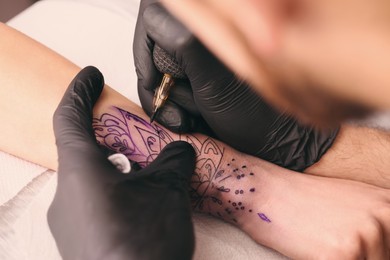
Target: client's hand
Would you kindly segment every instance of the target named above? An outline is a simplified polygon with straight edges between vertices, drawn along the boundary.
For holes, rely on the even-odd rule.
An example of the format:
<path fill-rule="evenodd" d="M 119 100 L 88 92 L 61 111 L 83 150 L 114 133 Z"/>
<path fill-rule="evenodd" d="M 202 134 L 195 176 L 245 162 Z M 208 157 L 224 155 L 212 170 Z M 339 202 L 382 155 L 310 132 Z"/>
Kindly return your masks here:
<path fill-rule="evenodd" d="M 307 126 L 300 125 L 296 120 L 276 110 L 269 105 L 243 81 L 239 79 L 222 64 L 199 43 L 188 30 L 177 21 L 158 4 L 146 6 L 143 0 L 144 4 L 138 19 L 134 45 L 135 64 L 138 72 L 138 91 L 142 106 L 147 114 L 151 114 L 154 90 L 161 75 L 153 65 L 152 54 L 154 42 L 160 46 L 176 59 L 185 72 L 189 80 L 178 80 L 175 87 L 171 91 L 170 102 L 161 108 L 155 120 L 173 131 L 197 131 L 204 119 L 212 130 L 218 139 L 243 152 L 248 153 L 293 170 L 302 170 L 319 160 L 331 145 L 337 133 L 337 130 L 319 132 Z"/>
<path fill-rule="evenodd" d="M 190 144 L 183 142 L 174 142 L 168 145 L 148 167 L 128 175 L 123 174 L 106 158 L 105 154 L 97 145 L 92 126 L 92 109 L 104 86 L 103 75 L 95 67 L 87 67 L 81 71 L 71 83 L 66 92 L 54 115 L 54 128 L 59 158 L 58 185 L 55 197 L 48 213 L 48 220 L 51 231 L 56 241 L 60 253 L 64 259 L 191 259 L 194 248 L 194 238 L 187 185 L 195 166 L 195 153 Z"/>
<path fill-rule="evenodd" d="M 390 191 L 388 190 L 358 182 L 300 174 L 266 163 L 247 155 L 239 156 L 236 152 L 234 156 L 235 160 L 229 161 L 230 166 L 233 171 L 226 170 L 220 173 L 221 177 L 215 179 L 211 187 L 219 187 L 219 189 L 209 189 L 205 196 L 212 198 L 204 202 L 202 206 L 203 210 L 232 223 L 238 226 L 259 243 L 274 249 L 293 259 L 389 259 L 390 239 Z"/>

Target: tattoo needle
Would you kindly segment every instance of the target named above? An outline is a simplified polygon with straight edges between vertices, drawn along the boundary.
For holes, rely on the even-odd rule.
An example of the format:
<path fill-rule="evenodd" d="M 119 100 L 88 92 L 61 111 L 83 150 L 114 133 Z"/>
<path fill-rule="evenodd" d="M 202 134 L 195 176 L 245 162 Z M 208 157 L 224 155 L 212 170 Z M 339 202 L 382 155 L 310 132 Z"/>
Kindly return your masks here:
<path fill-rule="evenodd" d="M 152 114 L 150 120 L 151 124 L 153 122 L 159 110 L 164 104 L 168 98 L 170 89 L 174 86 L 174 78 L 186 79 L 186 76 L 183 70 L 179 65 L 175 59 L 159 46 L 155 44 L 153 51 L 153 57 L 154 63 L 156 67 L 160 72 L 164 73 L 161 83 L 155 91 L 152 106 Z"/>
<path fill-rule="evenodd" d="M 153 122 L 156 116 L 159 109 L 163 106 L 167 99 L 169 95 L 169 91 L 174 84 L 174 80 L 171 74 L 164 73 L 162 81 L 159 87 L 156 89 L 155 94 L 153 100 L 153 113 L 150 119 L 150 122 Z"/>

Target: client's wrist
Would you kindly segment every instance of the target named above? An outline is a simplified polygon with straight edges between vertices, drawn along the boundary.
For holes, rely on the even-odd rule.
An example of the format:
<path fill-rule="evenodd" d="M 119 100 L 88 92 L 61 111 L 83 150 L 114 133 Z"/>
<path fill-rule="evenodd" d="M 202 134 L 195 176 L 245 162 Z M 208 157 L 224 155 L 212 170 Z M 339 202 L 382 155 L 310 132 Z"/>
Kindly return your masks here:
<path fill-rule="evenodd" d="M 263 218 L 263 221 L 268 221 L 266 213 L 262 212 L 261 206 L 267 202 L 272 187 L 269 186 L 273 178 L 274 168 L 280 168 L 258 158 L 243 154 L 225 146 L 224 155 L 214 176 L 210 181 L 206 175 L 201 176 L 202 184 L 199 183 L 199 175 L 195 174 L 191 184 L 193 188 L 198 187 L 196 195 L 192 194 L 193 201 L 194 210 L 210 214 L 238 226 L 246 225 L 246 220 L 252 217 L 259 219 Z M 204 184 L 208 181 L 207 188 L 205 184 L 204 189 L 199 189 L 200 185 Z"/>

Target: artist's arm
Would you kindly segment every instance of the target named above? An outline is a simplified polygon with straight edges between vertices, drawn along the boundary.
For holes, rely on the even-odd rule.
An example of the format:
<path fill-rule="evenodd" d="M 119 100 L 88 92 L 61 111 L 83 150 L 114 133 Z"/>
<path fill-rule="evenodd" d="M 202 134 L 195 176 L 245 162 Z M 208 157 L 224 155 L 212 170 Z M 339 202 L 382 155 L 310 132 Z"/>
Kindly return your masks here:
<path fill-rule="evenodd" d="M 288 169 L 324 176 L 362 181 L 382 187 L 390 187 L 390 134 L 379 130 L 345 124 L 340 127 L 322 130 L 302 124 L 289 115 L 270 106 L 263 97 L 252 91 L 248 85 L 225 67 L 180 23 L 158 4 L 151 4 L 155 0 L 142 0 L 133 43 L 134 59 L 138 77 L 138 92 L 144 111 L 150 116 L 155 83 L 161 78 L 161 74 L 154 68 L 152 55 L 155 44 L 163 48 L 170 55 L 176 59 L 188 77 L 188 81 L 176 81 L 176 87 L 170 91 L 170 101 L 161 108 L 155 120 L 175 132 L 191 132 L 204 118 L 218 139 L 240 151 L 261 158 Z M 338 108 L 327 103 L 326 107 L 338 112 Z M 337 113 L 330 113 L 333 119 L 337 119 Z M 306 110 L 313 111 L 315 106 L 310 106 Z M 312 105 L 316 104 L 315 99 L 311 99 Z"/>
<path fill-rule="evenodd" d="M 346 124 L 341 127 L 337 137 L 333 145 L 321 159 L 320 161 L 305 170 L 305 173 L 321 176 L 354 180 L 363 182 L 386 188 L 390 188 L 390 132 L 384 130 L 371 128 L 363 126 L 359 126 Z"/>
<path fill-rule="evenodd" d="M 204 148 L 197 158 L 196 171 L 192 179 L 193 197 L 198 209 L 211 213 L 239 226 L 257 241 L 294 258 L 314 258 L 319 254 L 337 258 L 360 256 L 375 259 L 386 258 L 388 246 L 386 242 L 389 235 L 390 196 L 388 191 L 361 183 L 303 175 L 294 173 L 253 157 L 239 153 L 224 145 L 205 136 L 196 135 L 191 138 L 197 142 L 197 148 Z M 2 59 L 0 59 L 0 114 L 3 138 L 0 139 L 0 149 L 53 169 L 57 168 L 57 156 L 52 126 L 52 116 L 66 88 L 80 69 L 62 57 L 20 33 L 0 24 L 0 50 Z M 150 126 L 141 109 L 113 90 L 106 86 L 95 108 L 95 127 L 100 143 L 110 131 L 105 117 L 112 117 L 125 123 L 137 117 L 142 118 L 130 127 L 126 137 L 131 138 L 139 151 L 148 152 L 154 141 L 145 143 L 138 130 L 149 131 L 152 137 L 161 137 L 156 131 L 156 125 Z M 106 144 L 113 147 L 116 141 L 114 137 Z M 105 125 L 101 130 L 97 129 L 100 120 Z M 174 135 L 169 133 L 172 139 L 187 138 Z M 160 152 L 158 147 L 153 152 Z M 138 158 L 132 154 L 132 159 Z"/>

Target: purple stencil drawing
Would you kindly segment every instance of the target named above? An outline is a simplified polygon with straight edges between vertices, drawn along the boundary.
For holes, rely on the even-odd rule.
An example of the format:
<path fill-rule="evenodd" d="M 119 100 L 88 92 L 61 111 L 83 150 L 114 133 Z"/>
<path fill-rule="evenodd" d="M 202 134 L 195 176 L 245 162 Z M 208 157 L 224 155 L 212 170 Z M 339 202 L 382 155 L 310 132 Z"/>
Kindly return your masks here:
<path fill-rule="evenodd" d="M 271 223 L 271 221 L 265 214 L 261 213 L 257 213 L 260 218 L 264 221 L 270 223 Z"/>

